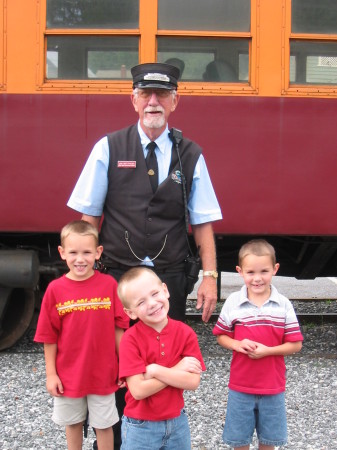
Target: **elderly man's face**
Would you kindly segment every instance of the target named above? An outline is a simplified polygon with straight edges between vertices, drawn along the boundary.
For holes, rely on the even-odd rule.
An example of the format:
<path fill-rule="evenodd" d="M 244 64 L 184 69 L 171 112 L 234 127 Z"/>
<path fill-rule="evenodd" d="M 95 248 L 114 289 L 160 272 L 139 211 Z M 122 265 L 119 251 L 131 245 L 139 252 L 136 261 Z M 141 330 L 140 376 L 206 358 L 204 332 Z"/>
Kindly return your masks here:
<path fill-rule="evenodd" d="M 142 128 L 146 134 L 150 133 L 153 137 L 154 132 L 157 138 L 165 129 L 170 113 L 175 110 L 179 100 L 179 94 L 173 91 L 165 89 L 138 89 L 131 97 L 134 108 L 139 115 Z"/>

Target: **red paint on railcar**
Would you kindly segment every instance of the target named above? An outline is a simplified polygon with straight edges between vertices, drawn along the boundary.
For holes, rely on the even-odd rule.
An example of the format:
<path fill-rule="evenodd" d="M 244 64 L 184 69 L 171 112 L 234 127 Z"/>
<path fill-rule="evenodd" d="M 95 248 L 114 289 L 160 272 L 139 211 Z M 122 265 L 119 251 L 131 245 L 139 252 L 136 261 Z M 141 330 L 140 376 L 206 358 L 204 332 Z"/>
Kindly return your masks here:
<path fill-rule="evenodd" d="M 180 128 L 186 136 L 196 141 L 202 146 L 221 207 L 224 219 L 214 225 L 218 234 L 334 235 L 337 229 L 337 212 L 335 207 L 337 154 L 335 147 L 337 132 L 335 121 L 337 114 L 337 101 L 333 99 L 190 96 L 182 96 L 177 110 L 171 115 L 169 125 Z M 1 208 L 0 231 L 34 231 L 43 232 L 58 231 L 65 223 L 79 215 L 66 207 L 67 200 L 94 143 L 106 133 L 128 125 L 138 120 L 128 97 L 123 95 L 17 95 L 1 94 L 0 99 L 0 125 L 1 147 L 0 156 L 1 178 L 0 184 Z"/>

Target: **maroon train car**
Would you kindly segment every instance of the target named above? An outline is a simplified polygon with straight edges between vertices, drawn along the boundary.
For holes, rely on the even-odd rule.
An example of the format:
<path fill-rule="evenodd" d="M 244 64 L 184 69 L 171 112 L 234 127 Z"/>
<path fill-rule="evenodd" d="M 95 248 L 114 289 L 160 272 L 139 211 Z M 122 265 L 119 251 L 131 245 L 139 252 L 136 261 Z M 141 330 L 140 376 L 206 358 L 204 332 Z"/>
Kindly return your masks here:
<path fill-rule="evenodd" d="M 309 278 L 337 275 L 337 211 L 336 207 L 337 127 L 337 30 L 324 28 L 330 17 L 337 17 L 337 11 L 332 2 L 323 2 L 328 13 L 321 20 L 323 29 L 306 29 L 299 1 L 281 0 L 240 0 L 241 9 L 248 12 L 249 28 L 233 31 L 227 23 L 225 29 L 189 31 L 180 23 L 173 31 L 160 25 L 163 2 L 150 1 L 159 8 L 149 12 L 143 1 L 128 1 L 129 8 L 137 6 L 138 27 L 112 29 L 63 25 L 60 18 L 69 1 L 35 0 L 27 2 L 0 0 L 0 35 L 4 37 L 0 50 L 0 191 L 1 205 L 0 228 L 0 349 L 11 346 L 27 329 L 41 301 L 41 294 L 50 280 L 60 275 L 65 269 L 57 253 L 60 230 L 65 223 L 80 216 L 65 205 L 94 143 L 107 133 L 136 122 L 137 118 L 130 101 L 129 59 L 118 74 L 92 78 L 88 65 L 98 45 L 101 52 L 94 61 L 110 49 L 100 38 L 119 39 L 118 48 L 126 52 L 128 38 L 137 40 L 136 63 L 164 59 L 165 55 L 186 57 L 184 73 L 179 86 L 180 100 L 177 110 L 170 116 L 169 125 L 182 129 L 183 135 L 201 144 L 222 212 L 224 220 L 214 223 L 219 271 L 231 271 L 235 268 L 238 249 L 242 243 L 254 237 L 265 237 L 275 246 L 281 275 Z M 197 67 L 189 72 L 189 66 L 198 57 L 201 63 L 222 53 L 230 59 L 236 70 L 236 78 L 206 80 Z M 310 25 L 315 15 L 315 2 L 307 1 L 307 16 Z M 53 57 L 57 54 L 58 74 L 51 74 Z M 228 13 L 235 15 L 235 2 L 227 1 Z M 63 71 L 63 65 L 78 70 L 73 72 Z M 49 17 L 59 20 L 59 29 Z M 81 40 L 84 35 L 98 40 Z M 182 2 L 174 2 L 176 8 L 182 8 Z M 76 39 L 76 52 L 70 44 Z M 77 16 L 82 2 L 77 1 Z M 198 14 L 197 7 L 191 18 Z"/>

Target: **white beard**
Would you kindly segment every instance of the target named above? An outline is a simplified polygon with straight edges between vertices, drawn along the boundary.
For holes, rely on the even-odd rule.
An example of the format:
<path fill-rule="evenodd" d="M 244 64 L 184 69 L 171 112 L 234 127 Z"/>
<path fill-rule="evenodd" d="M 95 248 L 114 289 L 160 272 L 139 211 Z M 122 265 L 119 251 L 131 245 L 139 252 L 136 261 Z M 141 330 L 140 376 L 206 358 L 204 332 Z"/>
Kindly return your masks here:
<path fill-rule="evenodd" d="M 155 117 L 149 114 L 144 117 L 143 122 L 144 126 L 145 126 L 150 129 L 156 129 L 161 128 L 166 125 L 165 124 L 164 110 L 163 109 L 159 107 L 160 108 L 152 108 L 144 111 L 145 113 L 151 111 L 159 111 L 163 113 L 159 116 L 155 116 Z"/>

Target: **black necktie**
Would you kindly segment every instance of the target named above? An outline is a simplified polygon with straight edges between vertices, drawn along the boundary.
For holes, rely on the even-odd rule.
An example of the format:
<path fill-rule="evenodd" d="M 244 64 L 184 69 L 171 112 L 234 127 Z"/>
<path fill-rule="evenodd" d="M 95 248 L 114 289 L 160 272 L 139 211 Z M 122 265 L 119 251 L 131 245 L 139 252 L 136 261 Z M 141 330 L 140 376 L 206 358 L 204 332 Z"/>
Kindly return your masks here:
<path fill-rule="evenodd" d="M 155 192 L 158 186 L 158 165 L 157 158 L 155 153 L 155 149 L 158 145 L 154 142 L 150 142 L 147 146 L 148 152 L 146 158 L 146 164 L 148 169 L 148 173 L 153 192 Z"/>

